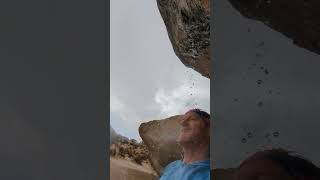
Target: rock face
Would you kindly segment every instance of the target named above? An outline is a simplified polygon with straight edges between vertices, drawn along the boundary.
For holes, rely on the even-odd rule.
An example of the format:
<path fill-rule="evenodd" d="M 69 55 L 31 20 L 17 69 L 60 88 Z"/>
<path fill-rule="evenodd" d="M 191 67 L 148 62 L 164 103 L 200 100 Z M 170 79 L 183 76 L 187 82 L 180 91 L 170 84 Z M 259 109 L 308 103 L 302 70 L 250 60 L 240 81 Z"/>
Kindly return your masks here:
<path fill-rule="evenodd" d="M 209 52 L 210 40 L 210 19 L 209 0 L 157 0 L 158 7 L 167 29 L 167 31 L 175 53 L 183 63 L 188 67 L 192 68 L 197 71 L 204 76 L 210 78 L 210 72 L 209 68 L 210 56 Z"/>
<path fill-rule="evenodd" d="M 294 43 L 299 46 L 307 49 L 316 53 L 320 54 L 320 1 L 318 0 L 251 0 L 229 0 L 230 3 L 245 17 L 261 21 L 262 22 L 273 29 L 281 33 L 287 37 L 293 40 Z"/>
<path fill-rule="evenodd" d="M 150 153 L 150 160 L 153 167 L 160 176 L 166 166 L 166 165 L 173 161 L 181 158 L 181 148 L 177 145 L 176 141 L 178 134 L 180 130 L 179 121 L 180 116 L 175 116 L 162 120 L 156 120 L 141 124 L 139 128 L 139 132 L 142 139 L 146 145 Z"/>

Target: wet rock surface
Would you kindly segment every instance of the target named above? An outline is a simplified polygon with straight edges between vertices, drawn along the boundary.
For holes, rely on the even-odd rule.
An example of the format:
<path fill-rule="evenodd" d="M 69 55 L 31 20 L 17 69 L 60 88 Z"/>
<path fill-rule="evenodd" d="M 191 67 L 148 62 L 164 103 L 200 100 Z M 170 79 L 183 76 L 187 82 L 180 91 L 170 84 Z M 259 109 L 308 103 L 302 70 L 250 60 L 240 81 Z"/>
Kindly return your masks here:
<path fill-rule="evenodd" d="M 141 137 L 143 141 L 146 145 L 150 153 L 149 155 L 151 163 L 156 172 L 160 175 L 163 171 L 166 166 L 171 162 L 178 159 L 181 159 L 181 150 L 176 141 L 178 134 L 180 130 L 179 121 L 180 116 L 174 116 L 169 118 L 161 120 L 156 120 L 141 124 L 139 128 L 139 132 Z"/>
<path fill-rule="evenodd" d="M 293 43 L 301 47 L 309 50 L 318 54 L 320 54 L 320 1 L 316 0 L 229 0 L 230 3 L 245 17 L 263 22 L 264 24 L 281 33 L 287 37 L 293 40 Z"/>
<path fill-rule="evenodd" d="M 184 65 L 188 67 L 192 68 L 197 71 L 204 76 L 210 78 L 209 62 L 210 62 L 209 48 L 210 44 L 210 19 L 209 0 L 157 0 L 158 7 L 167 29 L 168 35 L 173 47 L 175 53 Z"/>

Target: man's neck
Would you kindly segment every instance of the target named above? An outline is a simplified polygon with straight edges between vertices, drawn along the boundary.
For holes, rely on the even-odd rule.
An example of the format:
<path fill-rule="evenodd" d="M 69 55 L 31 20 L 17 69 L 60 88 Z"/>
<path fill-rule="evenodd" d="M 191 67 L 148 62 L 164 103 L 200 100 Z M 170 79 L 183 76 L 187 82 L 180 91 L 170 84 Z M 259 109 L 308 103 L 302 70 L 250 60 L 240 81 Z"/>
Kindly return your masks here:
<path fill-rule="evenodd" d="M 187 145 L 182 147 L 183 153 L 183 163 L 189 164 L 194 162 L 204 160 L 209 159 L 209 155 L 208 157 L 209 152 L 209 148 L 207 144 L 201 144 L 196 146 L 192 145 Z"/>

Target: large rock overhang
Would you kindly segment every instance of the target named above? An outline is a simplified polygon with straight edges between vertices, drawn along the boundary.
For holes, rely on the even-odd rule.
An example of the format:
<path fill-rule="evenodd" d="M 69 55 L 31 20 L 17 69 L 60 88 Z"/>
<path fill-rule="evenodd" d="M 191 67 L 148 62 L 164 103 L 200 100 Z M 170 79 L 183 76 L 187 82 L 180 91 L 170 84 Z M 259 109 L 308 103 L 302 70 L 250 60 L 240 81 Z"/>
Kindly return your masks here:
<path fill-rule="evenodd" d="M 209 52 L 210 50 L 210 17 L 209 0 L 157 0 L 158 7 L 167 29 L 168 35 L 173 47 L 175 53 L 184 65 L 191 68 L 195 70 L 204 76 L 210 79 L 210 72 L 209 68 L 210 56 Z"/>
<path fill-rule="evenodd" d="M 281 33 L 287 37 L 293 40 L 293 43 L 300 47 L 307 49 L 315 53 L 320 54 L 320 0 L 229 0 L 233 7 L 239 11 L 244 17 L 260 21 L 269 27 Z"/>
<path fill-rule="evenodd" d="M 173 47 L 175 53 L 183 64 L 197 71 L 205 77 L 210 78 L 210 13 L 209 0 L 157 0 L 158 7 L 167 29 L 168 35 Z M 244 17 L 262 22 L 267 26 L 281 33 L 285 36 L 293 40 L 293 43 L 298 46 L 309 50 L 320 55 L 320 0 L 242 0 L 228 0 Z"/>

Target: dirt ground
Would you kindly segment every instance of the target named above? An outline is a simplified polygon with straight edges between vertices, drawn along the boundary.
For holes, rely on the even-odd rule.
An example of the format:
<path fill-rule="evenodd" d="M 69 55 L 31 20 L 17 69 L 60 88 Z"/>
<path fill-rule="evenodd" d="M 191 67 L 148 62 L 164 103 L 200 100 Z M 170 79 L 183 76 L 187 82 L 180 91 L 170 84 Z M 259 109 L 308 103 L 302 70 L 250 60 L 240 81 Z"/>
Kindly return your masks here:
<path fill-rule="evenodd" d="M 110 160 L 110 180 L 158 180 L 159 178 L 149 165 L 144 163 L 140 165 L 129 160 L 121 158 L 117 158 L 111 157 Z"/>

